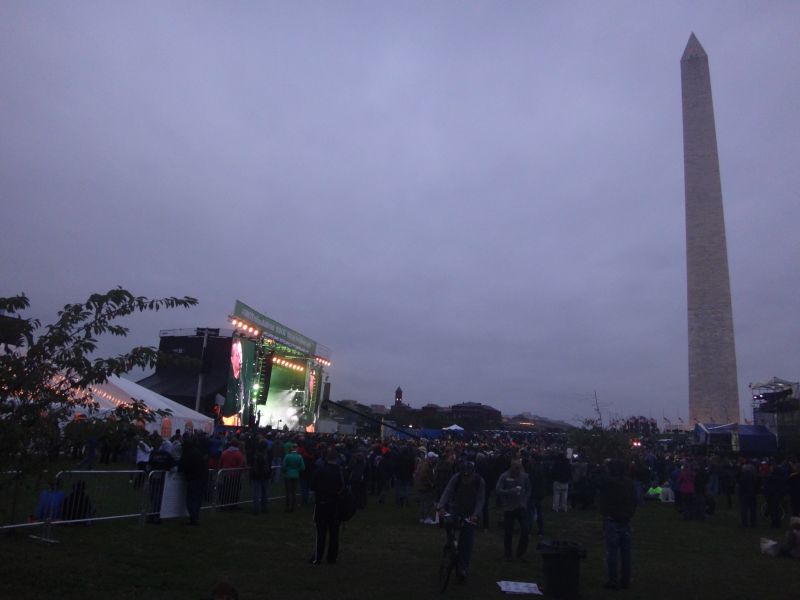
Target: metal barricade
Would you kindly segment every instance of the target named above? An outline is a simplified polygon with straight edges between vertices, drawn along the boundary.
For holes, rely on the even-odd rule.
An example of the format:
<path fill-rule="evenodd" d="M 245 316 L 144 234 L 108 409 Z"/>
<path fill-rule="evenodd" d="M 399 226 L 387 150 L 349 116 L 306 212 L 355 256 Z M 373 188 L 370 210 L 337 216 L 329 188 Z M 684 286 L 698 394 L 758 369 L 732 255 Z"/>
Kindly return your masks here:
<path fill-rule="evenodd" d="M 87 523 L 106 520 L 141 517 L 144 509 L 145 495 L 148 488 L 146 484 L 147 474 L 140 470 L 113 470 L 101 471 L 60 471 L 56 477 L 56 488 L 65 492 L 60 514 L 60 523 Z"/>
<path fill-rule="evenodd" d="M 238 508 L 243 504 L 251 503 L 253 495 L 252 484 L 249 474 L 249 468 L 245 467 L 241 468 L 219 469 L 216 475 L 214 501 L 214 506 L 220 509 L 227 510 Z"/>
<path fill-rule="evenodd" d="M 145 474 L 141 471 L 129 470 L 93 471 L 61 471 L 41 490 L 42 483 L 47 477 L 37 479 L 40 489 L 34 489 L 36 482 L 32 479 L 14 482 L 23 492 L 18 494 L 16 488 L 10 490 L 16 504 L 19 495 L 19 506 L 4 518 L 0 529 L 40 528 L 41 534 L 32 536 L 52 543 L 52 526 L 59 524 L 87 524 L 97 521 L 135 517 L 140 517 L 143 510 L 142 482 Z"/>
<path fill-rule="evenodd" d="M 186 502 L 187 484 L 178 471 L 104 470 L 76 471 L 67 470 L 57 473 L 53 484 L 44 489 L 34 489 L 35 483 L 29 485 L 12 473 L 6 473 L 2 497 L 4 505 L 13 501 L 18 506 L 14 511 L 2 506 L 0 530 L 28 528 L 41 528 L 41 535 L 33 537 L 54 542 L 52 534 L 53 526 L 67 524 L 88 524 L 115 519 L 138 518 L 140 522 L 160 522 L 161 518 L 186 516 Z M 249 467 L 230 469 L 208 470 L 202 491 L 201 509 L 232 510 L 253 502 L 254 489 Z M 269 491 L 274 490 L 275 484 L 270 481 L 267 486 Z M 284 496 L 271 496 L 268 502 Z"/>

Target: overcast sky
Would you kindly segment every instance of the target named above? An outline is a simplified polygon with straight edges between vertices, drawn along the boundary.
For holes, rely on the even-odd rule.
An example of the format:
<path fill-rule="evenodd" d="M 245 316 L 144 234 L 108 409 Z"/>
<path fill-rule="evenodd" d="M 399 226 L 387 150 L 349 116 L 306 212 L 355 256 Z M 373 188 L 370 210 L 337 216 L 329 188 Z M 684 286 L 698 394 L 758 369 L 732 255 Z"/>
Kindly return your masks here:
<path fill-rule="evenodd" d="M 800 154 L 800 2 L 374 2 L 4 2 L 0 4 L 0 196 L 2 207 L 0 295 L 28 293 L 34 315 L 50 321 L 59 307 L 118 285 L 146 296 L 192 295 L 201 301 L 195 309 L 145 315 L 129 320 L 131 337 L 102 346 L 110 354 L 136 344 L 157 345 L 160 328 L 225 326 L 236 298 L 331 348 L 333 398 L 389 405 L 399 384 L 411 406 L 471 401 L 491 404 L 507 415 L 525 411 L 570 421 L 592 415 L 595 390 L 606 415 L 688 416 L 686 286 L 680 59 L 692 30 L 709 54 L 719 147 L 731 277 L 741 405 L 750 418 L 748 383 L 773 377 L 800 380 L 798 298 Z"/>

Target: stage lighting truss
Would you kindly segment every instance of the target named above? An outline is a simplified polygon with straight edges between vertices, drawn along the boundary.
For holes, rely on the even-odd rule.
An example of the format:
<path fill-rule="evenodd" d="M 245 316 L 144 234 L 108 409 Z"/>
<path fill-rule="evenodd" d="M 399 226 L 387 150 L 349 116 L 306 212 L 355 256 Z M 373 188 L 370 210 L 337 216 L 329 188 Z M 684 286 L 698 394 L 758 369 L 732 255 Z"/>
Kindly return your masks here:
<path fill-rule="evenodd" d="M 332 363 L 331 362 L 330 360 L 324 358 L 319 356 L 315 356 L 315 361 L 320 364 L 326 367 L 330 367 Z"/>
<path fill-rule="evenodd" d="M 272 360 L 274 364 L 288 368 L 297 371 L 301 372 L 305 370 L 305 366 L 296 363 L 279 356 L 273 356 Z"/>
<path fill-rule="evenodd" d="M 247 335 L 253 336 L 257 338 L 261 335 L 261 330 L 258 328 L 238 319 L 232 319 L 231 323 L 237 332 L 242 334 Z"/>

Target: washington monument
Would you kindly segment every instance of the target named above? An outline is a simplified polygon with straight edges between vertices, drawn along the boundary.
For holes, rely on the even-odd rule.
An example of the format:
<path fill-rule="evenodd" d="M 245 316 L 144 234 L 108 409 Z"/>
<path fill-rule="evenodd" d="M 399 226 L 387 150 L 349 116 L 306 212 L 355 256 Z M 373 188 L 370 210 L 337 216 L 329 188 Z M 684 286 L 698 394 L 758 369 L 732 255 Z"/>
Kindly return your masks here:
<path fill-rule="evenodd" d="M 687 269 L 689 388 L 689 422 L 715 423 L 720 424 L 740 421 L 735 345 L 721 186 L 708 57 L 695 35 L 691 34 L 681 60 L 685 191 Z"/>

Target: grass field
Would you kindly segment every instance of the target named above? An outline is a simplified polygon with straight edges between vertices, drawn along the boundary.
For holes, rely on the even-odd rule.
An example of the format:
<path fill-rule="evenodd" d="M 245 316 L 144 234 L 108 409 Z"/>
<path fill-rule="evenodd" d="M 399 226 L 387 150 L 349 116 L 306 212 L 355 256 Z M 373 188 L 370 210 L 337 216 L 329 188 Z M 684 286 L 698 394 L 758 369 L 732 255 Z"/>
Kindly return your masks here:
<path fill-rule="evenodd" d="M 135 520 L 104 522 L 86 526 L 65 526 L 54 529 L 58 544 L 47 544 L 28 538 L 28 530 L 0 537 L 0 598 L 127 599 L 203 599 L 215 582 L 225 578 L 236 585 L 242 599 L 410 600 L 446 597 L 464 599 L 502 598 L 496 580 L 545 582 L 534 536 L 527 563 L 502 561 L 501 512 L 493 512 L 491 531 L 477 533 L 471 573 L 466 584 L 452 584 L 443 596 L 435 587 L 444 530 L 416 523 L 416 507 L 398 509 L 391 503 L 380 507 L 370 497 L 371 505 L 344 526 L 338 565 L 307 565 L 314 538 L 310 508 L 303 507 L 293 514 L 283 513 L 281 500 L 274 500 L 271 513 L 255 517 L 246 510 L 231 512 L 203 511 L 200 527 L 187 527 L 182 520 L 165 521 L 162 525 L 139 526 Z M 546 513 L 546 538 L 580 542 L 587 547 L 588 556 L 581 564 L 580 588 L 583 598 L 758 599 L 800 599 L 800 562 L 760 555 L 759 537 L 778 537 L 782 531 L 765 528 L 739 529 L 736 510 L 722 510 L 705 522 L 683 522 L 672 507 L 656 504 L 639 509 L 634 521 L 632 589 L 618 592 L 604 590 L 604 553 L 599 518 L 596 512 Z"/>

